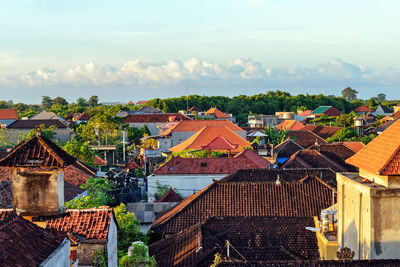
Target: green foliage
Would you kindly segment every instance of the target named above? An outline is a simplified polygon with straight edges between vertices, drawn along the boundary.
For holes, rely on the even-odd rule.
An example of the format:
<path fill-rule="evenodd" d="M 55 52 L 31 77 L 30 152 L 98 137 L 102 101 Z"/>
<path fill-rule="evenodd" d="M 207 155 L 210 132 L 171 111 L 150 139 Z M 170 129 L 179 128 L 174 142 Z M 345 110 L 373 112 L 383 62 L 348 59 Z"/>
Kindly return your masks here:
<path fill-rule="evenodd" d="M 220 253 L 216 253 L 214 256 L 214 258 L 213 263 L 209 266 L 211 267 L 215 267 L 219 265 L 222 261 L 222 255 Z"/>
<path fill-rule="evenodd" d="M 172 152 L 169 156 L 165 161 L 164 164 L 166 163 L 174 157 L 189 158 L 197 158 L 214 157 L 212 158 L 220 157 L 225 154 L 224 152 L 214 151 L 203 150 L 195 151 L 185 150 L 181 150 L 183 151 L 176 152 Z"/>
<path fill-rule="evenodd" d="M 106 258 L 103 250 L 101 249 L 99 249 L 97 250 L 91 254 L 92 260 L 91 264 L 93 265 L 91 266 L 102 267 L 106 267 L 107 265 Z"/>
<path fill-rule="evenodd" d="M 351 141 L 355 141 L 358 139 L 358 135 L 357 134 L 352 127 L 348 127 L 338 131 L 336 134 L 326 139 L 329 142 L 336 142 Z"/>
<path fill-rule="evenodd" d="M 141 242 L 133 242 L 131 245 L 132 250 L 131 252 L 131 256 L 126 255 L 122 257 L 119 261 L 119 266 L 124 267 L 130 267 L 139 266 L 139 264 L 144 264 L 140 266 L 152 267 L 157 265 L 154 256 L 150 257 L 149 255 L 147 246 Z"/>
<path fill-rule="evenodd" d="M 41 135 L 42 136 L 50 140 L 51 140 L 55 137 L 55 133 L 54 130 L 58 127 L 54 126 L 50 126 L 49 128 L 46 128 L 43 124 L 41 125 L 40 125 L 38 130 L 40 131 Z M 31 129 L 27 134 L 22 137 L 22 140 L 28 140 L 34 136 L 35 136 L 36 132 L 36 129 Z"/>
<path fill-rule="evenodd" d="M 68 141 L 64 146 L 63 149 L 68 153 L 78 159 L 84 162 L 89 164 L 93 164 L 94 162 L 94 156 L 95 156 L 90 146 L 88 141 L 84 142 L 83 142 L 76 138 L 75 137 L 72 141 Z"/>
<path fill-rule="evenodd" d="M 114 209 L 115 216 L 118 224 L 119 229 L 118 234 L 118 251 L 119 257 L 122 257 L 126 252 L 129 246 L 135 241 L 140 241 L 147 242 L 147 236 L 143 234 L 140 230 L 139 226 L 139 222 L 133 213 L 128 212 L 125 205 L 122 203 Z"/>
<path fill-rule="evenodd" d="M 365 144 L 365 145 L 367 144 L 375 138 L 377 136 L 374 134 L 369 134 L 371 135 L 366 135 L 360 138 L 359 140 Z"/>
<path fill-rule="evenodd" d="M 321 116 L 310 121 L 313 122 L 319 125 L 328 126 L 335 122 L 335 117 L 330 117 L 324 114 L 321 115 Z"/>
<path fill-rule="evenodd" d="M 99 102 L 98 96 L 94 96 L 96 95 L 93 96 L 92 95 L 89 99 L 88 103 L 89 107 L 94 107 L 98 106 L 98 102 Z"/>
<path fill-rule="evenodd" d="M 281 143 L 286 140 L 288 135 L 288 131 L 286 130 L 279 130 L 275 128 L 267 127 L 265 127 L 264 130 L 265 134 L 269 135 L 266 138 L 265 136 L 266 141 L 268 141 L 275 146 Z"/>
<path fill-rule="evenodd" d="M 137 168 L 133 171 L 135 172 L 135 177 L 140 178 L 146 177 L 145 176 L 144 172 L 142 168 Z"/>
<path fill-rule="evenodd" d="M 358 91 L 355 90 L 350 87 L 345 87 L 347 88 L 343 89 L 341 93 L 342 93 L 342 97 L 347 100 L 356 100 L 357 98 Z"/>
<path fill-rule="evenodd" d="M 158 144 L 159 144 L 157 140 L 152 138 L 148 138 L 146 139 L 141 141 L 141 145 L 139 145 L 139 147 L 147 149 L 156 149 L 158 148 Z"/>
<path fill-rule="evenodd" d="M 0 148 L 6 148 L 10 147 L 10 143 L 9 145 L 8 141 L 10 135 L 9 131 L 5 128 L 0 128 Z"/>
<path fill-rule="evenodd" d="M 353 125 L 354 124 L 354 120 L 353 120 L 357 115 L 356 113 L 352 112 L 348 114 L 342 114 L 336 118 L 335 126 L 342 127 L 349 127 Z"/>
<path fill-rule="evenodd" d="M 71 200 L 65 203 L 66 208 L 73 208 L 77 209 L 90 208 L 102 206 L 106 205 L 110 205 L 113 203 L 113 199 L 109 193 L 115 186 L 108 180 L 103 178 L 89 178 L 85 184 L 80 186 L 83 189 L 87 190 L 89 195 L 85 197 L 77 198 Z"/>
<path fill-rule="evenodd" d="M 53 104 L 53 100 L 48 96 L 42 96 L 42 100 L 41 105 L 43 109 L 48 110 L 50 109 Z"/>
<path fill-rule="evenodd" d="M 129 127 L 127 128 L 127 132 L 128 140 L 131 141 L 142 138 L 143 137 L 146 135 L 150 135 L 150 133 L 147 127 L 145 125 L 140 129 L 133 127 Z"/>

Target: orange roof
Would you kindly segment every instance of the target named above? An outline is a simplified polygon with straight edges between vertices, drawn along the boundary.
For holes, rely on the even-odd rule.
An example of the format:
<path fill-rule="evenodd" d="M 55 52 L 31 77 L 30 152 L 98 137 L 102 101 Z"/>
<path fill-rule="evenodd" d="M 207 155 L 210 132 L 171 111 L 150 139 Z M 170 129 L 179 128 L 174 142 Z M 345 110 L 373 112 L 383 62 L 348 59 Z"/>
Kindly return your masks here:
<path fill-rule="evenodd" d="M 0 109 L 0 119 L 4 120 L 7 119 L 15 119 L 17 120 L 18 118 L 17 109 Z"/>
<path fill-rule="evenodd" d="M 366 106 L 362 105 L 363 106 L 360 106 L 355 109 L 354 108 L 354 112 L 373 112 L 374 110 Z"/>
<path fill-rule="evenodd" d="M 353 156 L 346 160 L 346 163 L 350 164 L 362 169 L 381 175 L 400 175 L 400 120 L 398 120 L 379 135 L 361 150 Z"/>
<path fill-rule="evenodd" d="M 95 155 L 94 160 L 94 164 L 97 165 L 107 165 L 107 161 L 104 160 L 97 155 Z"/>
<path fill-rule="evenodd" d="M 237 145 L 233 144 L 223 136 L 222 135 L 218 135 L 207 144 L 208 145 L 201 146 L 202 149 L 219 150 L 231 150 L 237 148 Z"/>
<path fill-rule="evenodd" d="M 299 130 L 305 126 L 299 122 L 295 120 L 286 120 L 284 121 L 275 127 L 279 130 Z"/>
<path fill-rule="evenodd" d="M 242 147 L 249 147 L 250 143 L 248 142 L 229 128 L 224 126 L 205 126 L 203 128 L 188 139 L 181 143 L 169 149 L 171 150 L 169 151 L 176 152 L 184 150 L 192 150 L 203 149 L 203 147 L 209 144 L 218 136 L 223 136 L 225 140 L 232 144 L 237 146 L 237 148 L 230 150 L 233 152 L 240 152 Z M 220 150 L 225 151 L 226 149 L 217 148 L 212 150 L 222 151 Z"/>
<path fill-rule="evenodd" d="M 304 111 L 298 114 L 298 116 L 307 116 L 311 115 L 312 110 L 304 110 Z"/>
<path fill-rule="evenodd" d="M 233 131 L 243 131 L 243 129 L 239 127 L 230 121 L 228 120 L 183 120 L 178 123 L 162 133 L 162 135 L 169 135 L 173 132 L 196 132 L 207 126 L 219 126 L 226 127 Z"/>
<path fill-rule="evenodd" d="M 355 152 L 358 152 L 366 146 L 362 143 L 363 142 L 357 141 L 353 142 L 343 142 L 343 146 L 344 145 Z"/>
<path fill-rule="evenodd" d="M 206 115 L 211 115 L 211 114 L 215 115 L 216 118 L 230 118 L 230 117 L 215 107 L 214 108 L 210 108 L 205 114 Z"/>

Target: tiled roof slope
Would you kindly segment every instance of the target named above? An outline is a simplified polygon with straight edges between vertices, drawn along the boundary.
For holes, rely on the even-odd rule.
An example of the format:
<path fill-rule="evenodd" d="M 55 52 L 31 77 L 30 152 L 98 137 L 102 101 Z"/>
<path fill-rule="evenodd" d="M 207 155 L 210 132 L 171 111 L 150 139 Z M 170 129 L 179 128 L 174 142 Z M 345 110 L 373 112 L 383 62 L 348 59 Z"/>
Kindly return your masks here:
<path fill-rule="evenodd" d="M 353 267 L 351 266 L 360 267 L 366 266 L 381 267 L 391 267 L 400 266 L 400 259 L 378 259 L 374 260 L 325 260 L 300 260 L 262 261 L 254 263 L 250 266 L 255 267 L 285 267 L 289 266 L 294 267 Z M 249 267 L 249 262 L 242 260 L 238 260 L 234 262 L 228 260 L 224 260 L 218 264 L 218 267 L 223 267 L 227 266 L 232 267 Z"/>
<path fill-rule="evenodd" d="M 178 123 L 162 133 L 162 135 L 166 136 L 171 134 L 173 132 L 196 132 L 207 126 L 223 126 L 228 128 L 232 130 L 233 131 L 243 131 L 243 129 L 228 120 L 183 120 Z"/>
<path fill-rule="evenodd" d="M 374 139 L 364 148 L 346 161 L 347 163 L 368 171 L 382 175 L 400 175 L 400 120 L 394 123 L 388 128 Z"/>
<path fill-rule="evenodd" d="M 305 150 L 301 150 L 297 152 L 288 159 L 280 168 L 292 168 L 290 169 L 297 168 L 329 168 L 333 170 L 339 172 L 343 172 L 348 170 L 343 166 L 329 158 L 325 156 L 316 150 L 312 149 L 307 149 Z"/>
<path fill-rule="evenodd" d="M 310 146 L 314 145 L 316 142 L 321 144 L 322 143 L 327 143 L 327 141 L 310 131 L 302 131 L 299 130 L 295 131 L 289 131 L 288 134 L 288 138 L 290 138 L 292 139 L 298 144 L 304 148 L 308 148 Z"/>
<path fill-rule="evenodd" d="M 342 142 L 343 144 L 344 145 L 349 148 L 355 152 L 358 152 L 365 147 L 365 144 L 361 143 L 363 142 L 356 141 L 352 142 L 348 141 L 349 142 Z"/>
<path fill-rule="evenodd" d="M 299 130 L 305 126 L 299 122 L 295 120 L 284 120 L 284 121 L 280 123 L 280 124 L 276 126 L 276 129 L 281 130 Z"/>
<path fill-rule="evenodd" d="M 218 135 L 207 144 L 203 146 L 201 146 L 202 149 L 215 150 L 231 150 L 237 148 L 237 144 L 233 144 L 223 136 L 222 135 Z"/>
<path fill-rule="evenodd" d="M 274 153 L 277 154 L 277 157 L 289 157 L 298 151 L 303 149 L 305 149 L 291 139 L 286 139 L 286 140 L 279 144 L 274 148 Z"/>
<path fill-rule="evenodd" d="M 113 216 L 113 210 L 110 208 L 94 208 L 92 209 L 68 210 L 62 214 L 60 218 L 48 220 L 46 222 L 46 228 L 55 229 L 55 230 L 67 233 L 70 232 L 80 235 L 88 239 L 105 239 L 107 238 L 111 220 Z"/>
<path fill-rule="evenodd" d="M 319 214 L 321 210 L 331 206 L 333 202 L 332 195 L 333 188 L 329 186 L 320 179 L 312 177 L 307 177 L 297 182 L 280 182 L 280 185 L 275 182 L 231 182 L 217 181 L 207 187 L 201 191 L 188 197 L 182 201 L 176 206 L 155 220 L 151 229 L 157 233 L 176 233 L 183 230 L 212 216 L 268 216 L 291 217 L 304 217 L 315 216 Z"/>
<path fill-rule="evenodd" d="M 308 226 L 314 226 L 314 222 L 312 217 L 211 217 L 205 221 L 195 225 L 186 230 L 154 243 L 149 246 L 149 251 L 150 255 L 154 255 L 159 266 L 210 266 L 213 262 L 215 253 L 218 252 L 222 253 L 222 257 L 226 257 L 225 241 L 228 240 L 231 244 L 241 255 L 232 249 L 229 254 L 234 259 L 243 259 L 242 256 L 254 263 L 265 260 L 283 260 L 318 259 L 319 255 L 316 234 L 304 228 Z"/>
<path fill-rule="evenodd" d="M 317 115 L 322 114 L 324 114 L 328 116 L 338 116 L 342 113 L 334 107 L 330 106 L 320 106 L 311 112 L 311 114 Z"/>
<path fill-rule="evenodd" d="M 234 172 L 239 169 L 269 169 L 269 162 L 256 154 L 250 150 L 246 150 L 230 158 L 226 157 L 212 158 L 187 158 L 175 157 L 162 166 L 155 170 L 154 174 L 158 175 L 191 174 L 229 174 Z"/>
<path fill-rule="evenodd" d="M 340 130 L 344 128 L 340 127 L 324 126 L 318 125 L 306 125 L 302 128 L 298 130 L 305 131 L 310 131 L 324 139 L 326 139 L 332 136 L 338 132 Z"/>
<path fill-rule="evenodd" d="M 366 107 L 368 106 L 363 105 L 361 106 L 360 106 L 355 109 L 354 108 L 354 112 L 358 113 L 365 112 L 365 113 L 370 112 L 374 112 L 374 110 L 370 108 Z"/>
<path fill-rule="evenodd" d="M 318 151 L 322 154 L 335 162 L 346 169 L 346 171 L 352 172 L 356 171 L 355 167 L 346 163 L 345 160 L 349 158 L 355 154 L 356 152 L 342 143 L 331 143 L 327 144 L 320 144 L 317 146 L 315 146 L 312 148 Z"/>
<path fill-rule="evenodd" d="M 51 141 L 44 137 L 35 135 L 31 139 L 22 142 L 15 146 L 11 152 L 5 157 L 0 160 L 0 166 L 4 167 L 27 166 L 56 167 L 63 167 L 74 163 L 76 159 L 67 153 L 57 145 Z"/>
<path fill-rule="evenodd" d="M 171 187 L 164 196 L 160 199 L 155 201 L 156 202 L 179 202 L 183 200 Z"/>
<path fill-rule="evenodd" d="M 304 117 L 302 116 L 307 116 L 311 115 L 312 110 L 304 110 L 304 111 L 298 114 L 298 116 Z"/>
<path fill-rule="evenodd" d="M 237 145 L 238 146 L 230 151 L 235 152 L 239 152 L 245 147 L 249 147 L 251 144 L 236 133 L 227 127 L 223 126 L 206 126 L 199 131 L 183 142 L 171 148 L 170 147 L 170 151 L 175 152 L 186 150 L 193 150 L 202 149 L 202 147 L 210 143 L 214 138 L 218 136 L 222 136 L 232 144 Z M 214 151 L 225 151 L 225 149 L 214 149 Z"/>
<path fill-rule="evenodd" d="M 39 126 L 44 125 L 47 129 L 51 126 L 55 126 L 59 129 L 63 129 L 68 128 L 68 125 L 57 119 L 42 119 L 34 120 L 28 119 L 30 120 L 17 120 L 11 124 L 7 126 L 7 128 L 12 129 L 34 129 Z"/>
<path fill-rule="evenodd" d="M 226 119 L 231 118 L 223 112 L 218 109 L 215 107 L 213 108 L 211 108 L 204 114 L 209 115 L 215 115 L 215 117 L 220 119 L 223 118 L 228 118 Z"/>
<path fill-rule="evenodd" d="M 18 118 L 18 116 L 17 109 L 0 109 L 0 120 L 14 119 L 17 120 Z"/>
<path fill-rule="evenodd" d="M 178 120 L 189 120 L 191 119 L 182 114 L 178 113 L 153 113 L 149 114 L 131 114 L 126 117 L 123 121 L 127 123 L 164 123 L 169 121 L 170 116 L 174 116 Z"/>
<path fill-rule="evenodd" d="M 14 214 L 12 214 L 0 222 L 0 266 L 38 266 L 58 248 L 64 240 L 65 236 L 60 235 L 42 228 Z"/>

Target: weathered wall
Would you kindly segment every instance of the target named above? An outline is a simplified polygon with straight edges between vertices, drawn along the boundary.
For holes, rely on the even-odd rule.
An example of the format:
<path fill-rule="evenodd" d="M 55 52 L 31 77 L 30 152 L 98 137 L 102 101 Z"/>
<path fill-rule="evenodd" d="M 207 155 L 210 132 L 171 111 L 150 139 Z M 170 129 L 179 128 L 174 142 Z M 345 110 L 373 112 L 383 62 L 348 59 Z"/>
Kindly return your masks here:
<path fill-rule="evenodd" d="M 32 129 L 7 129 L 8 139 L 7 137 L 7 142 L 10 143 L 10 142 L 15 143 L 19 143 L 23 137 L 27 135 L 31 130 Z M 66 142 L 70 140 L 71 138 L 72 130 L 68 128 L 63 128 L 65 129 L 56 129 L 54 130 L 55 134 L 56 134 L 54 139 L 62 142 Z"/>
<path fill-rule="evenodd" d="M 80 246 L 76 249 L 77 253 L 77 256 L 79 260 L 79 265 L 87 265 L 92 266 L 91 264 L 94 257 L 94 254 L 99 250 L 101 250 L 104 254 L 106 251 L 106 247 L 107 243 L 104 241 L 98 241 L 98 243 L 95 242 L 97 241 L 91 240 L 87 240 L 89 241 L 85 241 L 79 245 Z"/>
<path fill-rule="evenodd" d="M 191 195 L 201 190 L 212 183 L 213 179 L 220 180 L 228 174 L 200 174 L 188 175 L 182 174 L 184 175 L 152 175 L 148 176 L 148 196 L 154 196 L 157 191 L 157 179 L 161 185 L 171 186 L 178 193 L 184 198 L 186 198 Z"/>
<path fill-rule="evenodd" d="M 113 218 L 112 216 L 111 219 L 110 226 L 107 238 L 107 256 L 108 266 L 111 267 L 117 267 L 118 265 L 117 245 L 117 228 Z"/>
<path fill-rule="evenodd" d="M 62 267 L 69 267 L 70 265 L 70 241 L 66 238 L 59 247 L 43 262 L 38 266 L 43 267 L 55 267 L 53 266 Z"/>

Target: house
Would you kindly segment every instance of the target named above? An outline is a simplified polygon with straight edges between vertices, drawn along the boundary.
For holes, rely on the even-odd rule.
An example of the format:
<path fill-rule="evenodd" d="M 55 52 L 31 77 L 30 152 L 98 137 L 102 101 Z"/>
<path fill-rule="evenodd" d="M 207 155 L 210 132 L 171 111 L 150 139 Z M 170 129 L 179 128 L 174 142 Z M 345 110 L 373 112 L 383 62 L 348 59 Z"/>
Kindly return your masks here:
<path fill-rule="evenodd" d="M 400 134 L 400 121 L 396 121 L 361 150 L 353 156 L 346 160 L 346 163 L 353 165 L 358 168 L 359 172 L 349 173 L 337 173 L 338 193 L 338 211 L 339 219 L 338 223 L 337 242 L 339 249 L 346 247 L 353 251 L 355 260 L 370 259 L 398 259 L 400 252 L 400 237 L 399 233 L 400 225 L 398 218 L 400 211 L 400 185 L 399 181 L 400 171 Z"/>
<path fill-rule="evenodd" d="M 192 136 L 186 140 L 179 144 L 169 149 L 172 152 L 179 152 L 185 150 L 199 150 L 222 151 L 226 151 L 230 153 L 238 153 L 245 148 L 250 147 L 250 143 L 243 138 L 232 130 L 225 126 L 205 126 Z"/>
<path fill-rule="evenodd" d="M 67 237 L 67 235 L 44 229 L 29 221 L 17 215 L 10 210 L 4 212 L 0 210 L 3 216 L 0 216 L 0 264 L 3 266 L 43 266 L 50 267 L 55 266 L 66 267 L 70 267 L 70 241 Z"/>
<path fill-rule="evenodd" d="M 379 116 L 377 115 L 384 116 L 389 116 L 393 114 L 393 110 L 382 105 L 379 105 L 376 109 L 374 113 L 375 116 Z"/>
<path fill-rule="evenodd" d="M 364 105 L 363 105 L 361 106 L 360 106 L 353 110 L 353 112 L 354 112 L 358 115 L 365 115 L 369 113 L 374 112 L 374 110 Z"/>
<path fill-rule="evenodd" d="M 250 150 L 246 150 L 232 157 L 202 158 L 187 158 L 175 157 L 157 169 L 147 178 L 148 184 L 148 195 L 154 196 L 157 191 L 157 184 L 169 186 L 175 188 L 178 193 L 184 198 L 188 197 L 195 192 L 198 192 L 210 184 L 215 180 L 219 180 L 229 174 L 231 174 L 240 169 L 269 169 L 269 162 Z"/>
<path fill-rule="evenodd" d="M 299 150 L 303 150 L 304 148 L 291 139 L 289 138 L 279 144 L 275 147 L 273 149 L 274 154 L 273 154 L 276 159 L 277 163 L 281 164 L 283 163 Z"/>
<path fill-rule="evenodd" d="M 284 121 L 280 123 L 280 124 L 276 126 L 276 129 L 281 130 L 298 130 L 304 127 L 305 126 L 296 120 L 284 120 Z"/>
<path fill-rule="evenodd" d="M 304 131 L 310 131 L 317 135 L 323 139 L 326 139 L 336 134 L 339 130 L 344 129 L 341 127 L 326 126 L 318 125 L 305 125 L 304 127 L 299 129 L 299 130 Z"/>
<path fill-rule="evenodd" d="M 345 162 L 346 160 L 355 154 L 365 146 L 362 142 L 334 142 L 336 143 L 320 144 L 315 145 L 311 148 L 316 150 L 336 163 L 345 168 L 347 172 L 352 172 L 357 171 L 355 167 Z"/>
<path fill-rule="evenodd" d="M 313 110 L 307 110 L 301 111 L 300 109 L 297 113 L 297 116 L 302 117 L 307 117 L 311 115 L 312 111 Z"/>
<path fill-rule="evenodd" d="M 15 121 L 18 120 L 18 116 L 17 109 L 0 109 L 0 127 L 6 127 Z"/>
<path fill-rule="evenodd" d="M 113 210 L 107 207 L 87 210 L 66 210 L 64 204 L 64 168 L 75 163 L 76 159 L 49 140 L 39 135 L 35 135 L 30 139 L 17 145 L 9 154 L 0 160 L 0 167 L 12 169 L 13 204 L 16 214 L 28 218 L 34 223 L 44 228 L 48 228 L 67 233 L 72 244 L 70 253 L 78 256 L 77 260 L 82 264 L 90 264 L 88 257 L 92 252 L 99 249 L 104 252 L 109 266 L 117 266 L 117 239 L 116 222 L 113 214 Z"/>
<path fill-rule="evenodd" d="M 335 200 L 334 196 L 335 188 L 329 185 L 325 178 L 329 180 L 334 180 L 334 173 L 329 170 L 322 171 L 318 170 L 287 170 L 281 171 L 261 169 L 257 170 L 239 170 L 219 181 L 214 182 L 199 192 L 188 197 L 173 208 L 156 219 L 152 225 L 151 230 L 153 240 L 157 239 L 166 234 L 174 234 L 187 229 L 213 216 L 224 217 L 308 217 L 319 215 L 322 209 L 330 207 Z"/>
<path fill-rule="evenodd" d="M 176 193 L 171 187 L 160 199 L 155 201 L 156 202 L 179 202 L 183 200 L 181 196 Z"/>
<path fill-rule="evenodd" d="M 248 123 L 249 127 L 253 128 L 262 127 L 275 127 L 277 124 L 278 126 L 278 121 L 280 122 L 281 120 L 275 115 L 248 115 Z"/>
<path fill-rule="evenodd" d="M 299 145 L 304 148 L 307 148 L 317 143 L 321 144 L 322 143 L 326 143 L 328 142 L 316 134 L 310 131 L 307 131 L 297 130 L 295 131 L 289 131 L 288 134 L 288 138 L 292 139 L 293 140 Z"/>
<path fill-rule="evenodd" d="M 220 253 L 222 260 L 226 260 L 232 266 L 239 266 L 235 263 L 244 261 L 246 266 L 260 266 L 260 262 L 284 260 L 319 260 L 318 242 L 315 233 L 304 229 L 315 225 L 313 217 L 245 217 L 211 216 L 200 223 L 195 224 L 184 231 L 175 234 L 149 245 L 149 254 L 154 255 L 158 266 L 212 266 L 216 253 Z"/>
<path fill-rule="evenodd" d="M 209 117 L 213 118 L 217 120 L 229 120 L 233 122 L 235 121 L 234 116 L 233 118 L 232 114 L 227 114 L 221 111 L 215 107 L 213 107 L 204 113 L 204 117 Z"/>
<path fill-rule="evenodd" d="M 338 172 L 342 172 L 347 171 L 346 167 L 342 165 L 314 149 L 306 149 L 304 150 L 300 150 L 293 154 L 289 159 L 285 161 L 281 167 L 283 169 L 294 169 L 298 168 L 302 169 L 315 168 L 328 168 L 334 171 Z"/>
<path fill-rule="evenodd" d="M 10 143 L 17 143 L 21 140 L 23 136 L 27 135 L 30 131 L 35 129 L 43 125 L 47 128 L 54 126 L 57 128 L 54 131 L 55 135 L 54 139 L 62 142 L 66 142 L 70 140 L 73 132 L 66 123 L 60 120 L 56 119 L 31 119 L 27 120 L 17 120 L 6 127 L 8 135 L 7 141 Z"/>
<path fill-rule="evenodd" d="M 233 131 L 244 139 L 248 138 L 247 137 L 247 132 L 241 128 L 230 121 L 226 120 L 182 120 L 167 130 L 161 133 L 161 138 L 169 139 L 171 147 L 179 144 L 186 140 L 195 134 L 206 126 L 223 126 L 228 128 Z"/>
<path fill-rule="evenodd" d="M 191 120 L 187 116 L 177 113 L 154 113 L 150 114 L 134 114 L 128 115 L 122 120 L 130 125 L 128 126 L 141 129 L 145 125 L 149 130 L 151 135 L 160 135 L 160 130 L 158 127 L 166 123 L 167 122 L 174 121 Z"/>
<path fill-rule="evenodd" d="M 295 118 L 295 113 L 293 112 L 279 111 L 281 112 L 275 112 L 275 115 L 279 118 L 277 119 L 284 120 L 294 120 Z"/>
<path fill-rule="evenodd" d="M 53 112 L 45 111 L 47 110 L 43 110 L 41 111 L 35 115 L 29 118 L 29 120 L 59 120 L 63 122 L 65 122 L 65 119 L 59 116 Z"/>
<path fill-rule="evenodd" d="M 141 100 L 137 102 L 136 101 L 136 105 L 144 105 L 149 101 L 145 100 Z"/>
<path fill-rule="evenodd" d="M 82 113 L 78 115 L 77 115 L 72 118 L 72 121 L 76 123 L 77 124 L 83 123 L 87 123 L 91 117 L 88 113 Z"/>
<path fill-rule="evenodd" d="M 335 116 L 340 116 L 341 114 L 341 112 L 332 106 L 321 106 L 312 111 L 310 115 L 314 117 L 318 117 L 322 115 L 325 115 L 330 117 Z"/>

